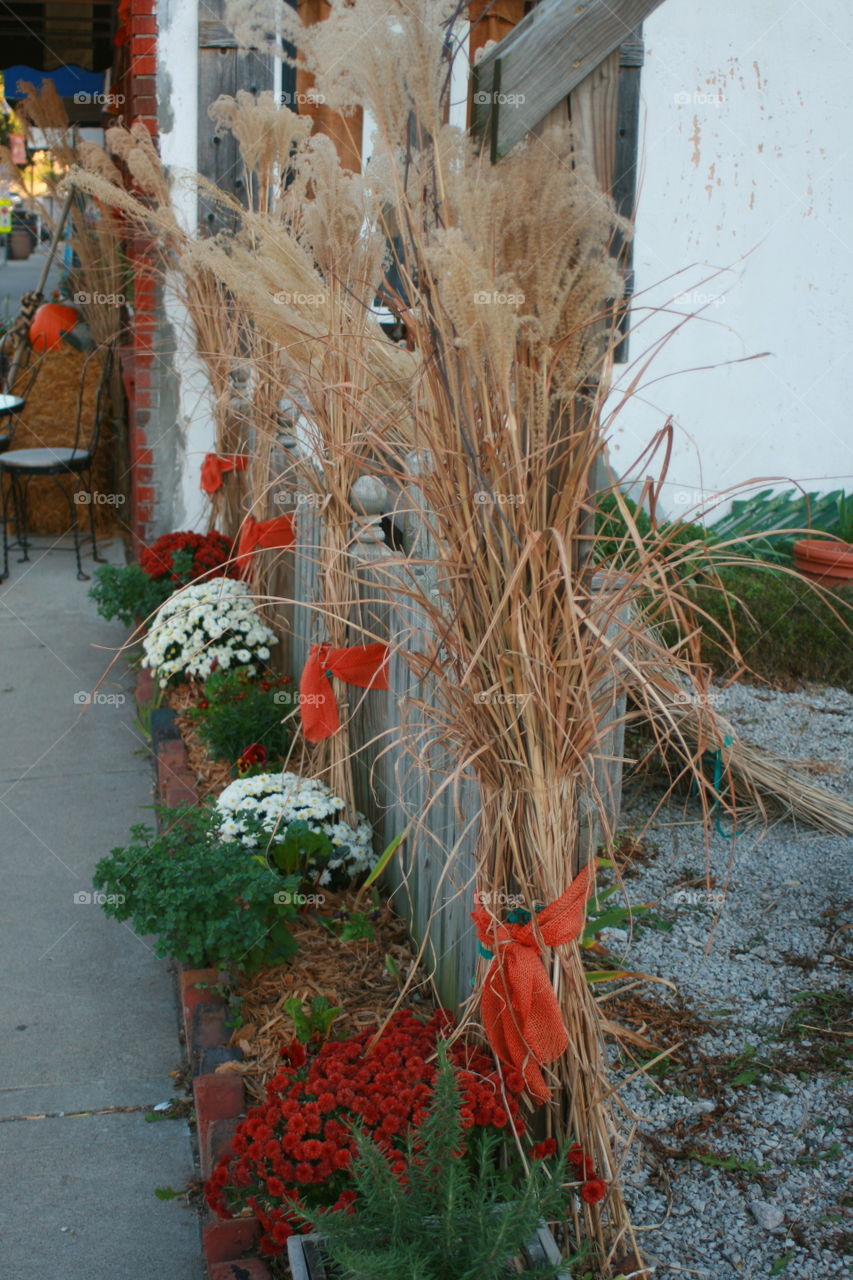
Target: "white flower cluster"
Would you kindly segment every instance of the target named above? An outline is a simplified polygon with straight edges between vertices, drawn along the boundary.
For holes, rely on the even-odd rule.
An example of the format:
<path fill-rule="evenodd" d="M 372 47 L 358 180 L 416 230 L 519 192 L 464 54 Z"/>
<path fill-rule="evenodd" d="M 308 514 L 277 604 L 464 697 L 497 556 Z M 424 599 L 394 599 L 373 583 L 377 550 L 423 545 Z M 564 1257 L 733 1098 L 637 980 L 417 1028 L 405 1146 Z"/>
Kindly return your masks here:
<path fill-rule="evenodd" d="M 216 805 L 222 817 L 219 828 L 221 837 L 241 840 L 246 847 L 257 851 L 256 839 L 247 829 L 252 819 L 259 822 L 264 831 L 283 835 L 290 823 L 299 820 L 305 821 L 310 829 L 327 835 L 335 852 L 323 866 L 319 879 L 320 885 L 329 885 L 333 879 L 349 879 L 368 870 L 375 862 L 370 824 L 358 814 L 358 825 L 354 827 L 339 818 L 346 803 L 320 781 L 288 772 L 263 773 L 237 780 L 228 785 L 217 798 Z M 311 879 L 317 868 L 310 859 L 304 873 Z"/>
<path fill-rule="evenodd" d="M 177 675 L 207 678 L 214 670 L 242 666 L 253 668 L 259 672 L 270 655 L 270 646 L 278 642 L 274 632 L 261 621 L 256 611 L 246 583 L 226 577 L 216 577 L 204 582 L 190 584 L 169 597 L 159 609 L 145 638 L 143 663 L 159 677 L 159 684 L 164 687 L 170 678 Z"/>

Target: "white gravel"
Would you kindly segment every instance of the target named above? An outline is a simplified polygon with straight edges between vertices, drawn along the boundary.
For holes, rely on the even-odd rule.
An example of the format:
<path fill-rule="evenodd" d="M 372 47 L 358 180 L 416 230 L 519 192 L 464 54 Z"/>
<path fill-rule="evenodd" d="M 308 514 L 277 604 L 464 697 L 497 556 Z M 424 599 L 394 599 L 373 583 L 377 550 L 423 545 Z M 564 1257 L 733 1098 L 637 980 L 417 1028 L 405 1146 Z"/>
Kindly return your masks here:
<path fill-rule="evenodd" d="M 629 902 L 654 902 L 656 912 L 673 923 L 671 933 L 642 928 L 624 938 L 612 930 L 602 938 L 626 965 L 674 981 L 681 999 L 718 1029 L 695 1042 L 702 1054 L 730 1059 L 747 1050 L 761 1064 L 756 1080 L 735 1087 L 723 1077 L 711 1128 L 689 1131 L 716 1103 L 692 1092 L 693 1078 L 674 1072 L 654 1080 L 662 1094 L 643 1078 L 629 1083 L 621 1095 L 639 1116 L 639 1129 L 672 1150 L 700 1150 L 747 1166 L 745 1170 L 727 1170 L 664 1154 L 652 1143 L 636 1142 L 625 1177 L 627 1196 L 653 1276 L 739 1280 L 780 1275 L 786 1280 L 819 1280 L 851 1274 L 851 1093 L 836 1069 L 810 1067 L 802 1080 L 795 1073 L 797 1048 L 782 1029 L 803 992 L 849 988 L 852 841 L 803 830 L 781 821 L 766 832 L 728 840 L 713 831 L 707 851 L 695 803 L 685 810 L 670 806 L 658 816 L 648 837 L 660 851 L 625 881 Z M 830 688 L 787 694 L 740 685 L 718 692 L 716 704 L 748 741 L 809 764 L 811 779 L 831 792 L 849 793 L 853 775 L 853 695 Z M 639 829 L 652 805 L 641 795 L 623 815 L 623 827 Z M 678 1001 L 664 987 L 646 986 L 645 995 L 665 1003 Z M 684 882 L 704 876 L 707 861 L 715 885 L 711 890 Z M 672 1132 L 679 1118 L 689 1127 L 685 1135 Z M 721 907 L 719 889 L 728 887 Z"/>

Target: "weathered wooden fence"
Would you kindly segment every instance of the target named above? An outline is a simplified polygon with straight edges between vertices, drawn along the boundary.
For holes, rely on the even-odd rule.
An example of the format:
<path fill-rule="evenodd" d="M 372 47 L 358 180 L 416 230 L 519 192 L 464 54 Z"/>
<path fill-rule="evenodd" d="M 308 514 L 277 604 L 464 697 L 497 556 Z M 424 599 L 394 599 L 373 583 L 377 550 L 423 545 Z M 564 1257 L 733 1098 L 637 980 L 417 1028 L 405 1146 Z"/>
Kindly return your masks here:
<path fill-rule="evenodd" d="M 461 773 L 442 739 L 436 715 L 436 677 L 416 674 L 405 654 L 430 652 L 436 641 L 422 601 L 439 599 L 434 548 L 417 480 L 428 460 L 414 453 L 407 459 L 409 482 L 401 492 L 392 492 L 380 478 L 364 474 L 354 484 L 350 501 L 354 514 L 348 567 L 357 588 L 349 643 L 387 642 L 390 650 L 388 691 L 347 689 L 356 804 L 374 823 L 377 852 L 405 829 L 406 838 L 387 873 L 387 886 L 397 910 L 406 917 L 445 1005 L 456 1009 L 470 996 L 478 951 L 471 919 L 480 793 L 473 775 Z M 296 544 L 277 573 L 278 586 L 290 585 L 294 603 L 282 619 L 288 634 L 286 661 L 295 678 L 301 672 L 312 644 L 325 640 L 320 602 L 319 568 L 323 538 L 322 474 L 300 452 L 295 438 L 286 438 L 270 463 L 284 467 L 282 484 L 269 487 L 277 495 L 275 515 L 291 509 L 296 515 Z M 604 733 L 591 760 L 586 799 L 581 816 L 582 860 L 594 852 L 602 830 L 601 801 L 606 827 L 615 828 L 619 808 L 624 706 L 615 680 L 603 682 L 597 694 Z M 615 644 L 625 615 L 601 579 L 590 621 Z M 390 547 L 381 521 L 391 515 L 402 529 L 402 550 Z"/>

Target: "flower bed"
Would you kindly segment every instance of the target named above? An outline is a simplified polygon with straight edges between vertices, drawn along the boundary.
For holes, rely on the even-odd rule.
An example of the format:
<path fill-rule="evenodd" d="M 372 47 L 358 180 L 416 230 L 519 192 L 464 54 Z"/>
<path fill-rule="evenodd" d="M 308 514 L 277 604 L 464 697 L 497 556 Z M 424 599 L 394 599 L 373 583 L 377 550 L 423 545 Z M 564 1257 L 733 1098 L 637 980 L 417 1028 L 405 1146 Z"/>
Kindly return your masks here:
<path fill-rule="evenodd" d="M 317 1213 L 361 1205 L 358 1174 L 364 1141 L 374 1142 L 404 1198 L 417 1145 L 426 1140 L 437 1090 L 436 1055 L 446 1053 L 459 1091 L 458 1123 L 465 1138 L 446 1154 L 451 1162 L 485 1148 L 467 1174 L 474 1192 L 498 1171 L 498 1145 L 509 1155 L 520 1141 L 530 1160 L 551 1160 L 557 1143 L 530 1143 L 517 1101 L 525 1086 L 520 1072 L 502 1070 L 479 1045 L 452 1037 L 453 1020 L 414 990 L 407 993 L 408 1007 L 399 1008 L 414 965 L 405 929 L 376 894 L 346 887 L 375 865 L 370 825 L 358 814 L 350 822 L 344 800 L 315 778 L 262 769 L 268 753 L 261 742 L 247 742 L 232 762 L 223 761 L 213 805 L 164 816 L 157 835 L 135 831 L 136 843 L 105 860 L 98 868 L 99 883 L 128 889 L 122 911 L 146 932 L 160 933 L 159 947 L 205 970 L 192 970 L 196 996 L 183 989 L 202 1169 L 209 1206 L 220 1216 L 203 1231 L 211 1278 L 257 1238 L 266 1255 L 280 1254 L 293 1230 L 308 1231 Z M 265 638 L 232 626 L 246 600 L 244 584 L 220 578 L 186 587 L 164 604 L 146 642 L 147 663 L 160 687 L 190 675 L 194 685 L 176 685 L 172 701 L 205 713 L 227 695 L 251 707 L 257 695 L 276 696 L 284 683 L 263 670 L 260 643 L 254 667 L 236 647 L 243 635 Z M 161 792 L 195 800 L 185 744 L 175 738 L 175 713 L 154 712 Z M 590 1159 L 576 1147 L 558 1157 L 568 1162 L 556 1185 L 571 1184 L 588 1205 L 608 1194 Z M 197 652 L 219 641 L 233 647 L 243 675 L 223 680 Z M 204 718 L 193 714 L 182 725 L 195 740 L 196 764 L 211 764 L 197 731 Z M 266 964 L 268 945 L 288 963 Z M 262 1275 L 256 1258 L 248 1262 L 248 1275 Z M 263 947 L 250 942 L 257 921 Z M 236 1015 L 237 1026 L 230 1038 L 225 1024 Z M 253 731 L 254 711 L 240 724 Z M 259 1104 L 245 1114 L 247 1094 Z"/>

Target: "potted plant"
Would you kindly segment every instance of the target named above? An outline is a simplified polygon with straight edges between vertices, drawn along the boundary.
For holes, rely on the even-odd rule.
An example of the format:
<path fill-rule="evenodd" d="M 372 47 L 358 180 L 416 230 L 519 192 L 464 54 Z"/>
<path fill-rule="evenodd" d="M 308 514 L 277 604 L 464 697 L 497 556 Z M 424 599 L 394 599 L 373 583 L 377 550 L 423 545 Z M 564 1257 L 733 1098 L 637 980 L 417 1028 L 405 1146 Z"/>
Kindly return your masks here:
<path fill-rule="evenodd" d="M 853 580 L 853 496 L 841 496 L 838 501 L 838 520 L 835 530 L 837 541 L 826 538 L 812 538 L 797 540 L 793 548 L 795 566 L 800 573 L 816 581 L 830 585 L 834 583 Z"/>
<path fill-rule="evenodd" d="M 541 1280 L 569 1280 L 569 1270 L 545 1221 L 564 1217 L 569 1194 L 564 1183 L 566 1163 L 546 1158 L 554 1154 L 555 1143 L 532 1148 L 527 1168 L 518 1179 L 499 1163 L 500 1136 L 476 1126 L 465 1127 L 463 1102 L 456 1073 L 442 1043 L 432 1101 L 424 1119 L 408 1133 L 402 1157 L 356 1127 L 353 1131 L 357 1154 L 352 1166 L 352 1199 L 346 1207 L 298 1212 L 313 1229 L 312 1234 L 290 1236 L 287 1255 L 294 1280 L 324 1280 L 331 1275 L 344 1280 L 401 1280 L 415 1276 L 422 1280 L 495 1280 L 518 1275 Z"/>

